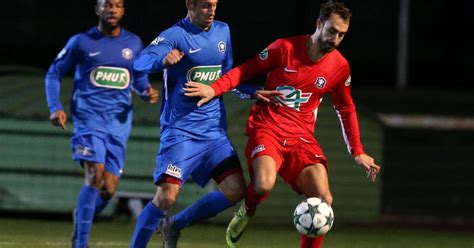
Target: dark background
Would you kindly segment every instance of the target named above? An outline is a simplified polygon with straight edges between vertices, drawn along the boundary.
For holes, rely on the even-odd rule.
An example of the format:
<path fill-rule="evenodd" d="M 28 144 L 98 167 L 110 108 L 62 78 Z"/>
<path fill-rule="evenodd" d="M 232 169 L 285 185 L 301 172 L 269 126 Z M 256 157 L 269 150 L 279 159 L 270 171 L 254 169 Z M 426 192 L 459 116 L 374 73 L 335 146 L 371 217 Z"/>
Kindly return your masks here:
<path fill-rule="evenodd" d="M 408 88 L 430 88 L 458 90 L 472 89 L 472 49 L 467 40 L 473 23 L 468 1 L 457 1 L 439 0 L 429 1 L 417 0 L 411 2 L 409 42 Z M 46 69 L 71 35 L 85 31 L 98 23 L 93 8 L 95 1 L 17 0 L 4 2 L 1 19 L 3 26 L 3 33 L 0 43 L 1 64 L 21 64 Z M 396 88 L 396 62 L 398 30 L 399 1 L 382 1 L 378 0 L 346 1 L 353 12 L 353 20 L 349 31 L 340 49 L 351 64 L 353 84 L 384 88 Z M 287 36 L 314 33 L 315 22 L 321 1 L 300 0 L 283 2 L 266 0 L 250 1 L 238 1 L 220 0 L 216 19 L 227 22 L 231 28 L 235 61 L 236 65 L 259 52 L 276 38 Z M 186 15 L 185 1 L 127 0 L 124 26 L 141 37 L 145 45 L 149 44 L 161 31 L 170 26 Z"/>
<path fill-rule="evenodd" d="M 396 84 L 399 1 L 366 0 L 362 1 L 346 0 L 354 14 L 350 29 L 340 49 L 351 64 L 354 94 L 357 98 L 358 114 L 364 118 L 362 134 L 367 148 L 384 154 L 374 157 L 382 166 L 382 187 L 380 193 L 382 222 L 442 223 L 474 225 L 473 180 L 465 176 L 474 174 L 472 156 L 474 152 L 472 120 L 474 103 L 472 78 L 473 56 L 470 40 L 472 24 L 471 4 L 467 1 L 427 0 L 411 0 L 410 11 L 409 54 L 407 91 L 396 91 Z M 64 180 L 69 183 L 71 172 L 62 173 L 65 162 L 55 153 L 66 147 L 66 133 L 36 130 L 38 123 L 47 123 L 48 115 L 44 100 L 43 73 L 71 36 L 97 25 L 97 18 L 94 13 L 95 0 L 63 1 L 16 0 L 3 2 L 0 18 L 3 30 L 0 42 L 0 77 L 4 72 L 2 65 L 21 65 L 39 68 L 39 73 L 30 77 L 25 73 L 5 76 L 0 86 L 0 117 L 17 117 L 22 120 L 31 120 L 20 125 L 18 120 L 6 120 L 7 129 L 0 125 L 0 134 L 9 136 L 0 138 L 0 154 L 4 175 L 13 191 L 18 185 L 40 185 L 45 187 L 30 187 L 32 196 L 48 187 L 54 188 Z M 280 37 L 313 33 L 321 1 L 238 1 L 220 0 L 216 19 L 229 23 L 232 32 L 235 65 L 259 52 L 271 42 Z M 141 36 L 145 44 L 149 44 L 161 31 L 177 22 L 186 15 L 185 0 L 170 1 L 150 0 L 127 0 L 124 27 Z M 455 129 L 441 129 L 417 127 L 408 129 L 384 124 L 377 117 L 376 113 L 393 114 L 458 116 L 462 123 Z M 138 136 L 132 137 L 131 143 L 144 145 L 133 150 L 141 160 L 150 145 L 144 141 L 155 142 L 158 137 L 147 137 L 158 121 L 157 108 L 137 104 L 134 112 L 138 124 L 133 129 L 142 128 L 148 139 Z M 244 147 L 245 138 L 240 131 L 249 109 L 240 103 L 230 107 L 226 101 L 227 108 L 232 109 L 234 132 L 233 141 L 240 139 L 237 147 Z M 358 210 L 371 209 L 356 204 L 376 204 L 378 196 L 341 191 L 342 195 L 347 194 L 346 202 L 350 215 Z M 346 166 L 333 189 L 360 189 L 359 185 L 351 187 L 347 184 L 360 181 Z M 341 141 L 338 123 L 333 125 L 323 124 L 321 138 L 333 142 Z M 139 171 L 134 176 L 146 178 L 142 183 L 148 183 L 148 170 Z M 73 195 L 64 191 L 58 200 L 62 204 L 75 202 L 62 199 Z M 63 96 L 70 93 L 72 84 L 64 84 Z M 61 140 L 57 147 L 51 145 L 51 136 Z M 150 163 L 136 159 L 132 164 L 145 166 Z M 61 174 L 58 180 L 51 180 L 51 175 Z M 347 161 L 344 157 L 337 155 L 343 165 Z M 378 138 L 379 125 L 382 129 L 382 138 Z M 378 125 L 372 124 L 367 119 L 376 120 Z M 48 163 L 42 165 L 46 153 Z M 31 171 L 42 174 L 30 176 Z M 236 122 L 235 118 L 241 118 L 242 122 Z M 339 145 L 327 145 L 332 149 Z M 83 178 L 78 172 L 76 179 Z M 285 194 L 282 199 L 288 202 Z"/>

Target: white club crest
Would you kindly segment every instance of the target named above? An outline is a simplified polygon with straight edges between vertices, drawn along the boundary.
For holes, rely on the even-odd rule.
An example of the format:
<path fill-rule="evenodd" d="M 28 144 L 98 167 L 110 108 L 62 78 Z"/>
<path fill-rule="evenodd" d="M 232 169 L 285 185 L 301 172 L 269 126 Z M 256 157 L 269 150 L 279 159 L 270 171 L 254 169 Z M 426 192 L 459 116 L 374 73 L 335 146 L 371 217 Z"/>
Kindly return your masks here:
<path fill-rule="evenodd" d="M 225 53 L 226 49 L 226 43 L 224 41 L 220 41 L 218 44 L 218 48 L 219 52 L 224 53 Z"/>
<path fill-rule="evenodd" d="M 122 50 L 122 57 L 128 60 L 132 59 L 133 57 L 133 53 L 131 49 L 130 48 L 126 48 Z"/>
<path fill-rule="evenodd" d="M 321 89 L 325 87 L 327 81 L 326 80 L 324 77 L 318 77 L 315 82 L 316 87 Z"/>

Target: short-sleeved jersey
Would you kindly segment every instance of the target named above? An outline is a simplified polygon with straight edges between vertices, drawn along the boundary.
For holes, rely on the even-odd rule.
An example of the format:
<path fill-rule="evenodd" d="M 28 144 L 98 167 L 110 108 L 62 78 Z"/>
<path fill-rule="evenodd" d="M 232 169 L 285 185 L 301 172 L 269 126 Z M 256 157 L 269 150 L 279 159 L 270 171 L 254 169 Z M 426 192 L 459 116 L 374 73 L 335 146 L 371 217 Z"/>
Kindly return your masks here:
<path fill-rule="evenodd" d="M 160 33 L 158 37 L 141 53 L 135 62 L 134 69 L 145 72 L 155 72 L 163 70 L 164 79 L 160 120 L 162 141 L 183 137 L 198 139 L 211 139 L 226 135 L 226 115 L 222 98 L 217 98 L 200 108 L 196 106 L 198 98 L 191 98 L 184 95 L 185 82 L 192 81 L 209 84 L 218 78 L 232 67 L 232 50 L 230 34 L 228 24 L 215 20 L 209 30 L 205 31 L 191 23 L 188 18 L 184 18 L 173 26 Z M 184 57 L 178 63 L 167 68 L 164 67 L 164 60 L 167 54 L 174 49 L 184 52 Z"/>
<path fill-rule="evenodd" d="M 218 95 L 234 87 L 243 81 L 260 74 L 268 72 L 265 84 L 265 90 L 277 90 L 283 94 L 285 98 L 279 98 L 281 105 L 256 103 L 252 108 L 247 124 L 247 134 L 260 129 L 272 130 L 278 137 L 303 137 L 314 134 L 318 108 L 326 92 L 330 94 L 335 108 L 341 121 L 344 139 L 351 154 L 357 155 L 363 153 L 355 107 L 350 92 L 351 79 L 349 65 L 346 59 L 336 50 L 331 51 L 318 61 L 314 62 L 309 57 L 307 43 L 310 36 L 298 36 L 276 40 L 259 54 L 241 65 L 235 68 L 211 85 Z"/>
<path fill-rule="evenodd" d="M 118 37 L 110 37 L 103 34 L 98 28 L 94 27 L 88 31 L 73 36 L 57 56 L 50 67 L 46 77 L 46 90 L 48 106 L 52 113 L 63 108 L 59 99 L 61 78 L 74 67 L 75 69 L 74 84 L 72 93 L 71 108 L 75 133 L 82 133 L 95 130 L 123 137 L 128 137 L 130 132 L 132 119 L 132 104 L 131 93 L 132 89 L 144 98 L 149 83 L 147 74 L 133 71 L 133 62 L 136 56 L 143 49 L 143 45 L 139 37 L 123 28 Z"/>

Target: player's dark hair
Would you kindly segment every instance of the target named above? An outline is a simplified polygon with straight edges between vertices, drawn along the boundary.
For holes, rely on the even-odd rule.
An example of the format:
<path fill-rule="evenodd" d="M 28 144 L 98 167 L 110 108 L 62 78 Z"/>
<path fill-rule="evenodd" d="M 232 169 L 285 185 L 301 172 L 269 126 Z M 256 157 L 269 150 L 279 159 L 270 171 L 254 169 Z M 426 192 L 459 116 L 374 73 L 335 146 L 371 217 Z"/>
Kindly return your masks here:
<path fill-rule="evenodd" d="M 350 22 L 351 16 L 352 18 L 352 13 L 350 9 L 342 2 L 336 1 L 327 1 L 329 2 L 322 3 L 320 9 L 319 15 L 319 19 L 322 21 L 327 21 L 333 13 L 338 15 L 344 20 L 348 22 Z"/>
<path fill-rule="evenodd" d="M 100 0 L 96 0 L 96 5 L 98 5 Z M 125 3 L 127 1 L 123 0 L 124 5 Z"/>

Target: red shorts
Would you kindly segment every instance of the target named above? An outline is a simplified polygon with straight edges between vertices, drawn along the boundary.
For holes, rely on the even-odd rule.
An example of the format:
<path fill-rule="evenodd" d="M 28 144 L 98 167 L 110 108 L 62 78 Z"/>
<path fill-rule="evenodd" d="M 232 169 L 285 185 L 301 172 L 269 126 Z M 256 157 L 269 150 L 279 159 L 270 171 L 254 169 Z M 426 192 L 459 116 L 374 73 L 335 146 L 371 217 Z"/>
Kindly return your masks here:
<path fill-rule="evenodd" d="M 263 155 L 271 156 L 276 161 L 276 169 L 285 182 L 291 186 L 293 190 L 300 194 L 303 192 L 297 187 L 296 182 L 297 177 L 305 167 L 318 163 L 323 164 L 327 168 L 327 160 L 320 146 L 313 136 L 292 138 L 279 138 L 265 131 L 260 130 L 249 136 L 246 148 L 246 153 L 247 163 L 251 177 L 253 177 L 253 159 Z"/>

